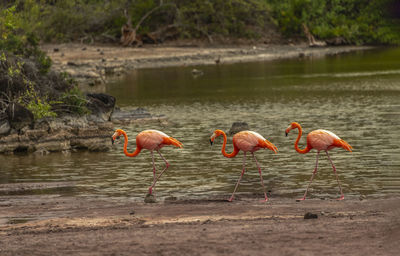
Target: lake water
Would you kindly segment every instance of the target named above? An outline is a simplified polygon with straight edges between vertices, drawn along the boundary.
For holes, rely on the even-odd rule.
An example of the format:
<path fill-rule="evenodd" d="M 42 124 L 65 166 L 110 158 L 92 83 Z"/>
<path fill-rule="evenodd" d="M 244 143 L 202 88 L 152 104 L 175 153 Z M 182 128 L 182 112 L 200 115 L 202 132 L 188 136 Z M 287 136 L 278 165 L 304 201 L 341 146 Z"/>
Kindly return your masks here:
<path fill-rule="evenodd" d="M 285 138 L 284 131 L 293 120 L 303 125 L 303 136 L 314 129 L 326 129 L 333 132 L 353 146 L 353 153 L 338 148 L 329 152 L 337 168 L 345 197 L 385 197 L 400 193 L 400 48 L 387 48 L 333 56 L 237 64 L 138 70 L 133 71 L 124 80 L 106 85 L 106 92 L 116 97 L 118 106 L 126 109 L 145 108 L 153 114 L 166 114 L 169 123 L 134 124 L 118 127 L 126 130 L 130 139 L 127 151 L 134 151 L 134 139 L 137 133 L 145 129 L 158 129 L 179 140 L 185 145 L 183 149 L 164 147 L 161 151 L 171 165 L 156 185 L 158 198 L 176 197 L 181 198 L 206 198 L 210 196 L 229 197 L 240 174 L 243 157 L 241 153 L 233 159 L 224 158 L 221 153 L 222 137 L 216 140 L 212 148 L 209 143 L 209 137 L 215 128 L 228 131 L 233 121 L 243 121 L 278 147 L 278 155 L 268 150 L 257 151 L 256 156 L 260 163 L 266 188 L 270 191 L 272 197 L 302 197 L 315 164 L 316 150 L 304 155 L 296 153 L 293 146 L 298 131 L 293 131 Z M 121 142 L 112 151 L 98 153 L 80 152 L 67 155 L 56 153 L 44 156 L 30 155 L 1 155 L 0 183 L 71 181 L 76 184 L 71 190 L 50 192 L 80 196 L 121 197 L 142 200 L 153 178 L 150 153 L 145 150 L 137 157 L 131 159 L 123 155 Z M 311 187 L 309 198 L 321 197 L 338 198 L 338 187 L 331 167 L 325 154 L 321 154 L 319 171 Z M 247 162 L 247 170 L 238 189 L 238 195 L 247 196 L 256 194 L 262 199 L 262 190 L 256 165 L 249 156 Z M 193 68 L 201 69 L 205 74 L 196 78 L 190 73 Z M 165 164 L 156 153 L 157 168 L 161 171 Z M 232 151 L 231 136 L 228 136 L 227 151 Z M 301 149 L 305 144 L 305 138 L 301 138 Z"/>

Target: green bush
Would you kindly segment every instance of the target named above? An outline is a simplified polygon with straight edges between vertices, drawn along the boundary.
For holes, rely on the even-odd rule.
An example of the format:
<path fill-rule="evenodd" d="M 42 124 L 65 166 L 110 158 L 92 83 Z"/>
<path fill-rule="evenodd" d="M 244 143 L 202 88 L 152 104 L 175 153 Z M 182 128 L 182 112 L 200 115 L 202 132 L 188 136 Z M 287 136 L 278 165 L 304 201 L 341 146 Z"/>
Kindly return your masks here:
<path fill-rule="evenodd" d="M 46 117 L 56 117 L 57 115 L 52 109 L 51 102 L 48 101 L 47 97 L 41 98 L 38 94 L 33 85 L 32 82 L 26 82 L 28 83 L 27 88 L 24 94 L 20 96 L 18 100 L 20 104 L 24 106 L 33 113 L 35 121 L 37 119 L 38 119 Z"/>
<path fill-rule="evenodd" d="M 79 41 L 86 42 L 101 41 L 111 37 L 115 40 L 120 37 L 120 28 L 127 20 L 123 13 L 127 10 L 134 26 L 140 21 L 143 16 L 162 2 L 166 6 L 158 9 L 143 22 L 138 32 L 143 34 L 173 24 L 178 28 L 179 36 L 185 38 L 239 37 L 248 38 L 255 38 L 263 36 L 265 26 L 272 18 L 284 34 L 290 37 L 303 36 L 302 24 L 306 24 L 313 35 L 320 39 L 326 39 L 340 37 L 353 44 L 377 43 L 392 44 L 400 44 L 400 20 L 390 13 L 390 8 L 397 2 L 393 0 L 232 0 L 142 0 L 138 1 L 126 0 L 65 0 L 61 1 L 39 0 L 17 0 L 0 3 L 0 31 L 2 40 L 7 37 L 7 42 L 0 43 L 0 48 L 5 45 L 9 48 L 19 49 L 25 44 L 27 37 L 20 34 L 17 38 L 14 34 L 20 30 L 25 31 L 25 35 L 36 34 L 45 42 L 60 42 Z M 13 6 L 6 6 L 8 2 L 15 2 Z"/>
<path fill-rule="evenodd" d="M 79 90 L 77 86 L 75 86 L 70 90 L 66 92 L 65 92 L 61 95 L 59 104 L 57 104 L 57 106 L 60 110 L 64 112 L 66 111 L 80 115 L 83 115 L 90 114 L 90 111 L 86 108 L 87 101 L 85 97 L 81 91 Z"/>
<path fill-rule="evenodd" d="M 348 43 L 355 44 L 372 44 L 376 43 L 385 44 L 400 44 L 400 37 L 399 20 L 390 16 L 389 9 L 394 2 L 393 0 L 373 0 L 369 1 L 361 0 L 269 0 L 269 4 L 272 11 L 271 13 L 277 24 L 283 33 L 288 36 L 303 35 L 302 24 L 306 24 L 313 35 L 320 39 L 326 39 L 338 37 L 344 38 Z"/>

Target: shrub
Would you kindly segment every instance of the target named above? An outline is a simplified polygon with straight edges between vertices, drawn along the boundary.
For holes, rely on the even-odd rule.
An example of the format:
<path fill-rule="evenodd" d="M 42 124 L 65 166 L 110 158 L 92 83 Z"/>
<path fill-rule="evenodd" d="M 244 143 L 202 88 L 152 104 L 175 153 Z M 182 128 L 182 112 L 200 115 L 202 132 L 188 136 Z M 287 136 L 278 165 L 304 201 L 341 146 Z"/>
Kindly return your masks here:
<path fill-rule="evenodd" d="M 343 37 L 348 42 L 354 44 L 376 43 L 393 44 L 400 44 L 400 38 L 399 19 L 390 15 L 389 9 L 394 2 L 393 0 L 373 0 L 369 1 L 361 0 L 270 0 L 269 4 L 272 10 L 272 15 L 282 32 L 287 36 L 302 35 L 302 23 L 306 24 L 313 35 L 321 39 L 327 39 L 337 37 Z"/>

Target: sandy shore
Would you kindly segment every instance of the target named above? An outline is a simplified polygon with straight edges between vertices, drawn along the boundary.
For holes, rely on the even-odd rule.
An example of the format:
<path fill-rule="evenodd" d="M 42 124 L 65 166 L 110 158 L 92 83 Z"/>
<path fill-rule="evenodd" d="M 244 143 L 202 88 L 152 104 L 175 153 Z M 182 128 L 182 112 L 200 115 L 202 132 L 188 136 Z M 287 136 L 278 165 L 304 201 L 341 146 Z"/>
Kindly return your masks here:
<path fill-rule="evenodd" d="M 109 79 L 115 78 L 133 69 L 179 66 L 211 65 L 242 62 L 263 61 L 291 58 L 318 57 L 328 55 L 334 55 L 359 50 L 371 49 L 373 47 L 363 46 L 319 47 L 312 48 L 305 45 L 266 45 L 219 47 L 196 47 L 190 46 L 186 47 L 170 46 L 148 46 L 139 48 L 104 45 L 60 44 L 62 45 L 43 45 L 41 48 L 52 58 L 54 70 L 69 73 L 81 83 L 94 85 L 103 83 Z"/>
<path fill-rule="evenodd" d="M 231 204 L 220 198 L 205 200 L 175 200 L 148 204 L 128 200 L 64 197 L 55 195 L 27 196 L 0 196 L 0 255 L 196 255 L 398 255 L 400 248 L 400 198 L 363 200 L 353 199 L 346 199 L 342 201 L 313 199 L 298 203 L 292 199 L 272 198 L 266 203 L 261 202 L 256 198 L 240 198 Z M 307 212 L 316 214 L 317 218 L 303 219 Z"/>

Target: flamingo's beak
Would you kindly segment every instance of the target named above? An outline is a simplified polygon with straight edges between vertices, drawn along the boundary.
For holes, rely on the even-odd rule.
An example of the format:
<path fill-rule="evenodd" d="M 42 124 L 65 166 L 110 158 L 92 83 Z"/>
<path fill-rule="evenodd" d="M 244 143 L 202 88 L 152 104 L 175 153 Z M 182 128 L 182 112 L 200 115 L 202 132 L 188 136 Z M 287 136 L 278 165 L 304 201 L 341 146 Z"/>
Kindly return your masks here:
<path fill-rule="evenodd" d="M 291 127 L 290 125 L 285 131 L 285 136 L 288 136 L 289 133 L 292 128 Z"/>
<path fill-rule="evenodd" d="M 115 140 L 119 138 L 120 134 L 117 132 L 115 132 L 112 136 L 111 138 L 112 142 L 112 144 L 114 144 Z"/>
<path fill-rule="evenodd" d="M 214 132 L 210 138 L 210 143 L 212 147 L 214 141 L 216 137 L 216 135 Z"/>

